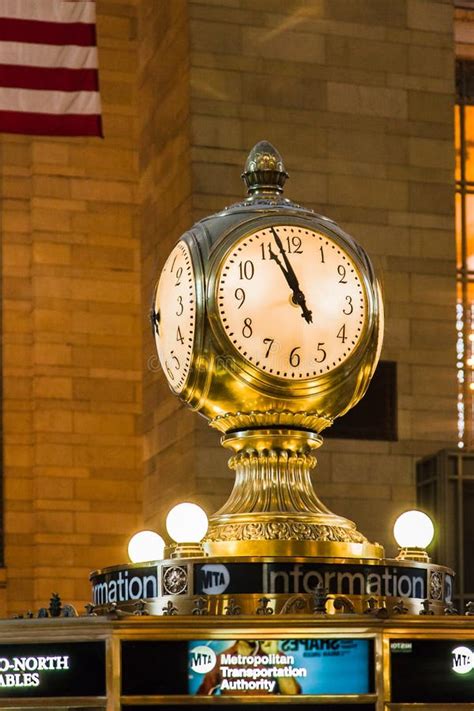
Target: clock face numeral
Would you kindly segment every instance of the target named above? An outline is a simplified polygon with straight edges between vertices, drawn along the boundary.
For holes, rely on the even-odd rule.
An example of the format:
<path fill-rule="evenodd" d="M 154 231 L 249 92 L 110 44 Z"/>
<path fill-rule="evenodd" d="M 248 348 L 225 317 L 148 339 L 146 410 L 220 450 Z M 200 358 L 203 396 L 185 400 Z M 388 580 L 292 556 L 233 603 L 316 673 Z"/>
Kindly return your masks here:
<path fill-rule="evenodd" d="M 252 334 L 253 334 L 252 325 L 252 320 L 251 318 L 248 318 L 244 319 L 244 325 L 242 329 L 242 335 L 246 338 L 251 338 Z"/>
<path fill-rule="evenodd" d="M 291 238 L 287 237 L 285 242 L 286 246 L 286 250 L 287 254 L 303 254 L 303 250 L 301 249 L 302 245 L 302 241 L 300 237 L 296 235 L 291 236 Z"/>
<path fill-rule="evenodd" d="M 344 323 L 341 328 L 339 330 L 337 334 L 337 338 L 338 338 L 342 341 L 343 345 L 347 339 L 345 325 Z"/>
<path fill-rule="evenodd" d="M 301 357 L 299 353 L 298 352 L 301 348 L 298 346 L 294 348 L 291 351 L 289 358 L 289 362 L 292 367 L 296 367 L 300 365 L 301 361 Z"/>
<path fill-rule="evenodd" d="M 185 384 L 190 369 L 195 329 L 196 294 L 193 267 L 189 249 L 185 243 L 179 242 L 169 256 L 162 271 L 155 296 L 155 302 L 153 307 L 156 344 L 161 364 L 171 386 L 177 392 L 181 392 Z"/>
<path fill-rule="evenodd" d="M 314 360 L 318 363 L 321 363 L 325 361 L 327 356 L 327 352 L 324 348 L 325 344 L 324 342 L 320 342 L 317 346 L 316 353 L 317 351 L 317 355 Z"/>
<path fill-rule="evenodd" d="M 290 225 L 276 225 L 262 229 L 243 237 L 235 243 L 222 262 L 216 285 L 217 305 L 222 326 L 232 344 L 244 359 L 267 374 L 286 380 L 309 379 L 325 374 L 342 364 L 356 348 L 362 335 L 367 314 L 365 289 L 356 263 L 340 244 L 329 237 L 313 230 Z"/>
<path fill-rule="evenodd" d="M 343 309 L 343 313 L 347 315 L 351 315 L 353 313 L 354 309 L 352 301 L 352 297 L 350 295 L 346 295 L 345 299 L 347 303 L 346 307 Z"/>
<path fill-rule="evenodd" d="M 347 284 L 346 275 L 346 269 L 344 265 L 339 265 L 337 270 L 340 277 L 339 282 L 337 283 L 343 284 Z"/>
<path fill-rule="evenodd" d="M 244 289 L 240 288 L 237 288 L 234 293 L 235 298 L 236 298 L 239 303 L 238 308 L 240 309 L 243 305 L 245 301 L 245 293 Z"/>
<path fill-rule="evenodd" d="M 272 347 L 274 343 L 274 339 L 270 338 L 264 338 L 263 341 L 264 344 L 268 345 L 268 347 L 266 350 L 265 354 L 265 358 L 268 358 Z"/>
<path fill-rule="evenodd" d="M 244 261 L 246 262 L 239 262 L 239 269 L 240 279 L 250 280 L 254 277 L 255 270 L 253 262 L 249 260 Z"/>

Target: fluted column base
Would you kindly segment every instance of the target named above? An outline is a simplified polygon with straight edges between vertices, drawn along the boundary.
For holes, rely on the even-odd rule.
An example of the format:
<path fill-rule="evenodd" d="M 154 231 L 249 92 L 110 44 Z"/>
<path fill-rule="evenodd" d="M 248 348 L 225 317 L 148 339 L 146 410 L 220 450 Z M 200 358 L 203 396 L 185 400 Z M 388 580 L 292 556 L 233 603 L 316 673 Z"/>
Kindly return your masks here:
<path fill-rule="evenodd" d="M 342 557 L 379 559 L 383 557 L 384 551 L 380 545 L 370 543 L 352 521 L 331 512 L 318 498 L 313 488 L 310 471 L 316 466 L 315 450 L 322 445 L 322 438 L 315 433 L 298 430 L 283 430 L 259 429 L 236 432 L 223 437 L 222 444 L 233 451 L 228 466 L 235 471 L 235 483 L 228 501 L 210 519 L 209 531 L 203 545 L 210 555 L 289 555 Z"/>

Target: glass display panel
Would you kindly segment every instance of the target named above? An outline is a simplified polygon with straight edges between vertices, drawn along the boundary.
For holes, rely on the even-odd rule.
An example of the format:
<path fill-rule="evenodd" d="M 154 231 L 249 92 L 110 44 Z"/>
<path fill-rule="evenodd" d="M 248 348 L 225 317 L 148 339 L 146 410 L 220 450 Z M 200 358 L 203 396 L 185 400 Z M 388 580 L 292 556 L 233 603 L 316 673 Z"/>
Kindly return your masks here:
<path fill-rule="evenodd" d="M 188 641 L 164 640 L 157 641 L 123 641 L 121 645 L 122 669 L 122 695 L 178 695 L 187 694 L 187 675 Z"/>
<path fill-rule="evenodd" d="M 465 158 L 465 180 L 469 182 L 474 181 L 474 106 L 470 105 L 464 105 L 464 136 Z"/>
<path fill-rule="evenodd" d="M 464 198 L 465 210 L 465 235 L 467 255 L 466 256 L 467 261 L 465 267 L 468 272 L 474 272 L 474 194 L 470 192 L 465 194 Z"/>
<path fill-rule="evenodd" d="M 208 704 L 202 704 L 200 703 L 198 707 L 196 704 L 174 705 L 161 704 L 157 705 L 122 705 L 121 710 L 126 711 L 190 711 L 199 708 L 207 708 Z M 358 703 L 356 702 L 349 704 L 318 704 L 314 708 L 318 711 L 376 711 L 376 706 L 373 704 Z M 242 711 L 242 704 L 218 704 L 219 711 Z M 294 711 L 295 707 L 293 704 L 282 704 L 278 703 L 274 708 L 280 711 Z M 254 705 L 253 708 L 260 708 Z"/>
<path fill-rule="evenodd" d="M 463 254 L 462 237 L 463 233 L 462 226 L 462 197 L 458 192 L 455 196 L 455 224 L 456 246 L 456 265 L 458 270 L 462 269 L 463 263 Z"/>
<path fill-rule="evenodd" d="M 391 679 L 391 700 L 395 703 L 441 703 L 474 702 L 474 640 L 428 640 L 399 639 L 390 641 Z"/>
<path fill-rule="evenodd" d="M 0 699 L 35 697 L 69 697 L 104 696 L 106 692 L 105 667 L 105 642 L 66 642 L 62 643 L 16 644 L 0 644 Z"/>
<path fill-rule="evenodd" d="M 472 556 L 470 553 L 474 548 L 474 481 L 470 480 L 464 480 L 462 485 L 463 487 L 463 535 L 464 557 L 464 592 L 468 594 L 474 592 L 474 567 L 472 564 Z"/>
<path fill-rule="evenodd" d="M 460 109 L 459 105 L 455 105 L 455 110 L 454 124 L 455 132 L 455 180 L 458 181 L 461 179 L 461 142 L 460 119 Z"/>
<path fill-rule="evenodd" d="M 122 642 L 122 695 L 167 695 L 222 696 L 340 695 L 372 693 L 374 686 L 373 657 L 373 641 L 366 639 L 328 638 L 311 639 L 259 640 L 217 640 Z"/>

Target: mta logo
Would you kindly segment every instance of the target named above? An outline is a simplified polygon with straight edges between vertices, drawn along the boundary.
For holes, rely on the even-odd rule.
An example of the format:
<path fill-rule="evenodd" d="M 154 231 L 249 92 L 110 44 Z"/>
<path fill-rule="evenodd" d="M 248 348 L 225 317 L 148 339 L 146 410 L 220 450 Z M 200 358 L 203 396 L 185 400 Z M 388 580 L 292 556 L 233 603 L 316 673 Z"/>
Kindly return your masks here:
<path fill-rule="evenodd" d="M 204 674 L 212 670 L 216 664 L 217 659 L 214 651 L 209 646 L 201 645 L 190 650 L 189 655 L 189 665 L 191 670 L 197 673 Z"/>
<path fill-rule="evenodd" d="M 230 582 L 230 575 L 228 570 L 224 565 L 218 564 L 205 564 L 200 570 L 200 580 L 203 594 L 221 594 L 225 592 Z"/>
<path fill-rule="evenodd" d="M 459 674 L 466 674 L 472 670 L 474 663 L 474 657 L 473 653 L 469 648 L 462 646 L 452 649 L 452 667 L 453 671 Z"/>

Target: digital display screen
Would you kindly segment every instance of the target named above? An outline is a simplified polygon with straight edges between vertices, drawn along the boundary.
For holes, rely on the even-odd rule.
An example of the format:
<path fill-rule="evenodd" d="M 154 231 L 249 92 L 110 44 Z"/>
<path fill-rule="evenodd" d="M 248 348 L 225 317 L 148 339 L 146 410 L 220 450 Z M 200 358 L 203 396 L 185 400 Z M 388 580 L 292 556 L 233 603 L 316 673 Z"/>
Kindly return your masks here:
<path fill-rule="evenodd" d="M 194 641 L 189 643 L 188 678 L 188 692 L 192 695 L 212 696 L 231 695 L 338 695 L 370 693 L 369 654 L 369 640 L 328 638 L 320 639 L 254 640 Z"/>
<path fill-rule="evenodd" d="M 399 703 L 407 702 L 411 703 L 474 702 L 474 640 L 439 640 L 397 639 L 390 642 L 392 702 Z"/>
<path fill-rule="evenodd" d="M 373 644 L 371 640 L 339 638 L 314 638 L 308 639 L 260 640 L 215 640 L 122 642 L 122 695 L 246 696 L 253 695 L 341 695 L 373 693 L 374 683 L 373 660 Z M 141 674 L 135 674 L 138 667 Z"/>
<path fill-rule="evenodd" d="M 64 643 L 10 644 L 0 645 L 0 698 L 99 696 L 106 696 L 105 665 L 105 642 L 66 642 Z"/>

